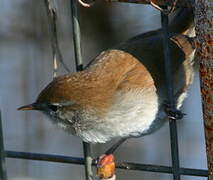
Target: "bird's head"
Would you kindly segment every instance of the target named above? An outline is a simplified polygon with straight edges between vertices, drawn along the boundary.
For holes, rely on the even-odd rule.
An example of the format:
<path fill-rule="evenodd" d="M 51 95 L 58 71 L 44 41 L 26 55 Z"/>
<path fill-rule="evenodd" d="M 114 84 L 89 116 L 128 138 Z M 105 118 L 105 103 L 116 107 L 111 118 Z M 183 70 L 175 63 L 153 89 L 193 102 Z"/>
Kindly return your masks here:
<path fill-rule="evenodd" d="M 36 110 L 41 111 L 51 116 L 52 117 L 57 117 L 58 119 L 59 114 L 66 110 L 67 108 L 70 111 L 74 110 L 76 105 L 67 91 L 69 91 L 69 87 L 67 87 L 65 81 L 60 78 L 53 81 L 49 84 L 48 84 L 46 88 L 44 88 L 38 96 L 35 102 L 34 102 L 30 104 L 19 107 L 18 110 Z M 62 84 L 63 82 L 63 86 Z"/>

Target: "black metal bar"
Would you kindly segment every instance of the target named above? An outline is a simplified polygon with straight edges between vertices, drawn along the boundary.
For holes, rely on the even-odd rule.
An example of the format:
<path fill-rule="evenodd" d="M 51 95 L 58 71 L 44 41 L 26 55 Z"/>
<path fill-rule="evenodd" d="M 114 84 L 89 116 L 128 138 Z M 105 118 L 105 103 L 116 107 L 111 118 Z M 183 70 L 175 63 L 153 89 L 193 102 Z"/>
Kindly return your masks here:
<path fill-rule="evenodd" d="M 165 77 L 167 85 L 167 97 L 169 101 L 173 107 L 171 108 L 175 108 L 175 101 L 173 93 L 174 92 L 172 74 L 172 66 L 170 50 L 169 43 L 169 39 L 168 24 L 169 20 L 168 19 L 168 15 L 161 13 L 161 21 L 162 27 L 163 39 L 164 55 L 164 59 Z"/>
<path fill-rule="evenodd" d="M 179 162 L 179 158 L 178 141 L 178 137 L 177 132 L 176 121 L 174 120 L 169 120 L 170 132 L 171 149 L 172 159 L 172 165 L 174 169 L 174 180 L 180 180 L 180 174 L 179 170 L 180 172 Z"/>
<path fill-rule="evenodd" d="M 2 123 L 1 114 L 1 110 L 0 113 L 0 180 L 6 180 L 7 178 L 6 173 L 6 169 L 5 154 L 4 147 L 3 138 L 3 134 Z"/>
<path fill-rule="evenodd" d="M 76 0 L 72 0 L 70 1 L 71 5 L 72 21 L 73 34 L 74 48 L 75 56 L 76 70 L 78 71 L 82 71 L 83 69 L 83 64 L 81 48 L 81 38 L 80 27 L 79 23 L 78 12 L 77 2 Z M 85 142 L 83 142 L 83 147 L 85 162 L 85 170 L 86 180 L 92 180 L 93 178 L 91 163 L 92 163 L 91 152 L 91 148 L 89 144 Z"/>
<path fill-rule="evenodd" d="M 199 176 L 208 177 L 208 170 L 197 169 L 185 168 L 180 168 L 180 172 L 182 175 L 195 176 Z"/>
<path fill-rule="evenodd" d="M 173 93 L 173 86 L 172 71 L 171 73 L 172 68 L 171 63 L 171 59 L 169 45 L 168 38 L 169 40 L 168 23 L 168 15 L 166 15 L 163 13 L 161 13 L 161 19 L 162 27 L 164 52 L 165 64 L 165 77 L 167 84 L 167 88 L 168 88 L 167 92 L 169 104 L 170 104 L 172 109 L 174 110 L 175 108 L 175 101 Z M 173 175 L 173 179 L 175 180 L 179 180 L 181 179 L 180 174 L 179 159 L 178 142 L 177 129 L 176 124 L 176 120 L 172 119 L 169 119 L 170 133 L 171 148 L 172 162 L 172 166 L 174 170 Z"/>
<path fill-rule="evenodd" d="M 23 159 L 32 160 L 46 161 L 51 162 L 66 163 L 79 165 L 83 165 L 86 163 L 85 162 L 84 158 L 79 157 L 75 157 L 58 155 L 46 154 L 34 153 L 24 152 L 10 151 L 6 151 L 6 157 L 11 158 Z M 155 165 L 143 164 L 134 163 L 128 162 L 117 162 L 116 164 L 116 168 L 128 170 L 132 170 L 145 171 L 163 173 L 173 174 L 173 167 Z M 208 177 L 208 170 L 195 169 L 187 168 L 180 168 L 180 174 L 185 175 L 193 176 L 197 176 Z"/>
<path fill-rule="evenodd" d="M 23 159 L 30 160 L 48 161 L 50 162 L 67 163 L 82 165 L 84 165 L 84 158 L 76 157 L 67 156 L 51 154 L 32 153 L 26 152 L 8 151 L 7 151 L 6 152 L 6 157 L 11 158 Z"/>

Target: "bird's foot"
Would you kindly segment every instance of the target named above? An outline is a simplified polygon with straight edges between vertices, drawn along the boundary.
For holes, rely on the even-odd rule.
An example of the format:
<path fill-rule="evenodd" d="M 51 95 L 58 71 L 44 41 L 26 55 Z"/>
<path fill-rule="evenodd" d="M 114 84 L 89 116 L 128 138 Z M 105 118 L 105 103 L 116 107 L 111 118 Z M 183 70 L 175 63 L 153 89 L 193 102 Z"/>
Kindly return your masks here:
<path fill-rule="evenodd" d="M 169 102 L 165 102 L 164 105 L 164 109 L 169 118 L 174 120 L 181 119 L 182 119 L 184 115 L 185 115 L 187 114 L 180 112 L 182 111 L 175 109 L 177 108 L 173 108 L 173 107 Z"/>
<path fill-rule="evenodd" d="M 97 174 L 101 180 L 115 180 L 115 159 L 113 155 L 111 154 L 107 155 L 103 154 L 105 155 L 101 155 L 99 158 L 98 157 L 96 161 L 97 167 Z"/>

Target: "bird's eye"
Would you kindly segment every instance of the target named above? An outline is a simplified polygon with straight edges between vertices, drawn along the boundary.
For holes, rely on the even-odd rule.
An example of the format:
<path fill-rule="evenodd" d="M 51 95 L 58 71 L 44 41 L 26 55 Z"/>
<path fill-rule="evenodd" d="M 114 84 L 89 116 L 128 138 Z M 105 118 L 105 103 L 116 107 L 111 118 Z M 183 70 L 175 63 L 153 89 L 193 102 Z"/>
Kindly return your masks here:
<path fill-rule="evenodd" d="M 56 112 L 58 110 L 58 106 L 54 105 L 49 105 L 49 107 L 52 111 Z"/>

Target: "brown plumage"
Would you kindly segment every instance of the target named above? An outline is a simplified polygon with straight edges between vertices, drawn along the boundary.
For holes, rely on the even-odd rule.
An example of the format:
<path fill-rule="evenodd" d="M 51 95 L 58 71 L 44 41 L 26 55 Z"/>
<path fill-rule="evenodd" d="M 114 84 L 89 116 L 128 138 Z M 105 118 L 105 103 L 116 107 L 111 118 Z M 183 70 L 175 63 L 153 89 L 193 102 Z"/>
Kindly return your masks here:
<path fill-rule="evenodd" d="M 113 95 L 118 91 L 128 91 L 134 88 L 150 88 L 152 85 L 154 88 L 154 83 L 152 78 L 150 74 L 142 64 L 135 58 L 129 54 L 122 51 L 114 50 L 109 50 L 100 54 L 96 59 L 96 63 L 89 68 L 84 71 L 79 72 L 61 76 L 57 78 L 45 88 L 39 96 L 37 102 L 44 102 L 55 103 L 72 100 L 74 102 L 78 105 L 84 107 L 88 107 L 102 110 L 107 109 L 111 106 L 112 102 Z"/>

